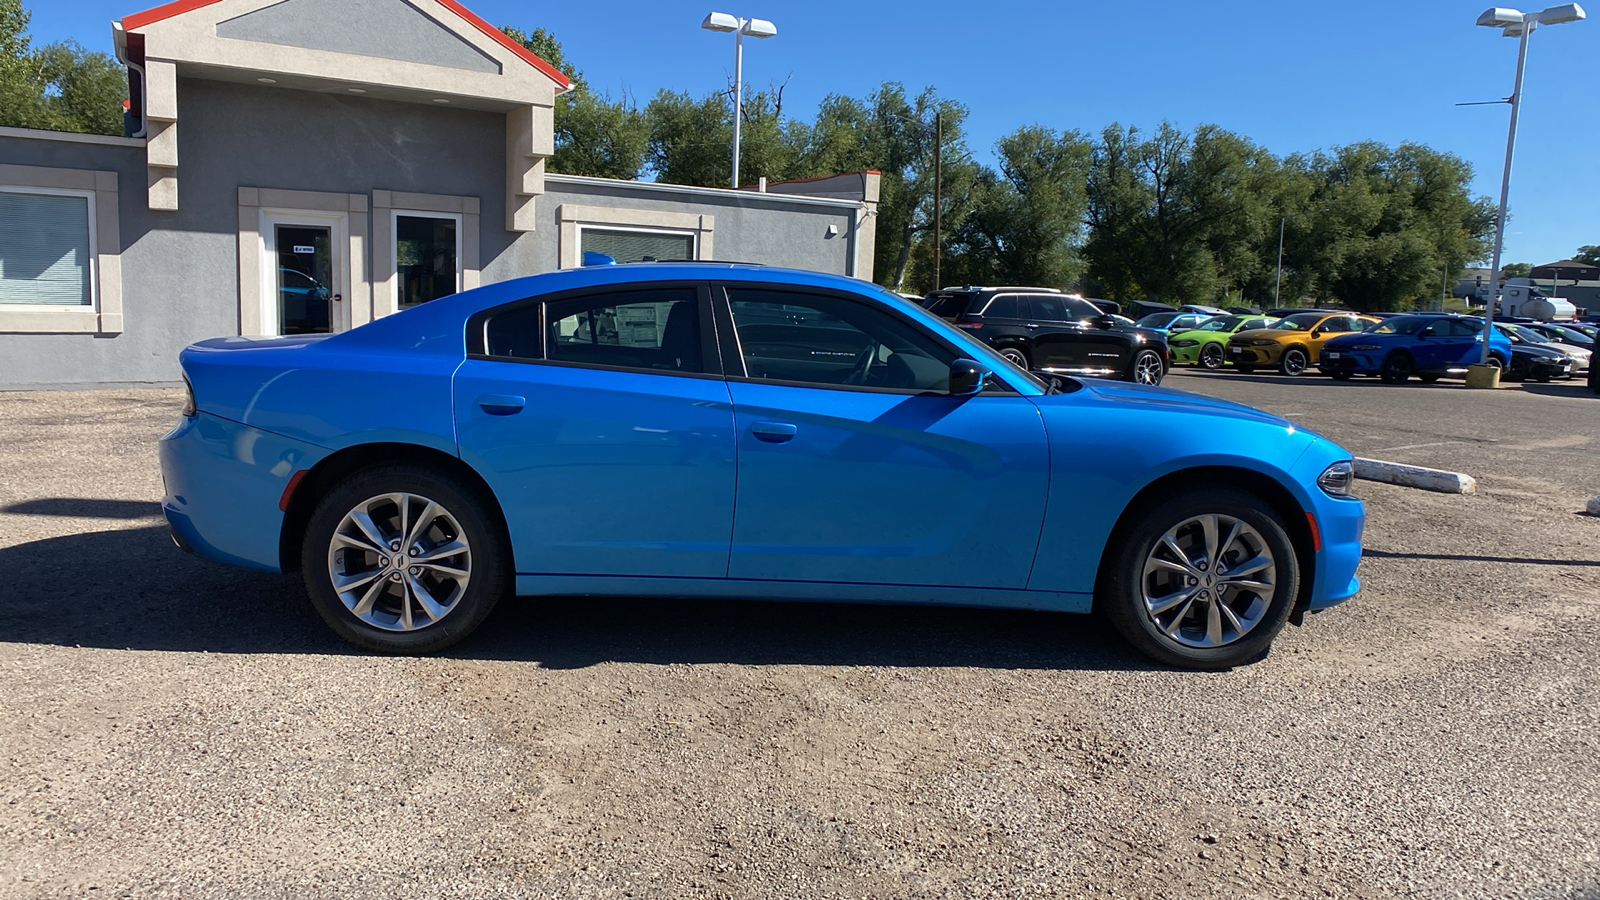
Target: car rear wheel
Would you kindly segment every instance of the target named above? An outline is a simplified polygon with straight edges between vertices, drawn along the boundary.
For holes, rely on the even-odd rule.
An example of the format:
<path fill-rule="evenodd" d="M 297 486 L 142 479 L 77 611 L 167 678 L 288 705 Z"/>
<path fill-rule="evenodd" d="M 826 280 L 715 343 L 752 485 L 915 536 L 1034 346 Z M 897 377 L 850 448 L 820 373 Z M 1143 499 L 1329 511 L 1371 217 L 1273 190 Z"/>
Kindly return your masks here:
<path fill-rule="evenodd" d="M 1234 371 L 1241 374 L 1250 374 L 1255 371 L 1256 367 L 1252 365 L 1248 365 L 1236 364 Z"/>
<path fill-rule="evenodd" d="M 1385 383 L 1394 384 L 1402 384 L 1408 381 L 1412 373 L 1413 364 L 1409 355 L 1402 353 L 1393 353 L 1384 359 L 1381 370 L 1381 378 Z"/>
<path fill-rule="evenodd" d="M 1309 365 L 1309 358 L 1306 351 L 1297 347 L 1292 347 L 1284 351 L 1280 360 L 1279 369 L 1282 374 L 1288 376 L 1298 376 L 1304 373 Z"/>
<path fill-rule="evenodd" d="M 1142 350 L 1136 353 L 1131 365 L 1131 380 L 1137 383 L 1149 385 L 1159 385 L 1165 374 L 1165 367 L 1159 354 L 1151 350 Z"/>
<path fill-rule="evenodd" d="M 1000 355 L 1012 363 L 1025 371 L 1031 370 L 1031 362 L 1028 353 L 1023 349 L 1015 347 L 1006 347 L 998 351 Z"/>
<path fill-rule="evenodd" d="M 1223 669 L 1249 662 L 1264 654 L 1287 620 L 1299 590 L 1299 562 L 1284 524 L 1270 507 L 1254 495 L 1232 488 L 1189 492 L 1170 499 L 1141 515 L 1109 554 L 1096 597 L 1097 606 L 1132 645 L 1157 661 L 1184 668 Z"/>
<path fill-rule="evenodd" d="M 302 575 L 315 609 L 337 634 L 362 648 L 391 653 L 425 653 L 448 647 L 474 631 L 509 587 L 509 557 L 501 531 L 485 511 L 485 503 L 452 479 L 418 465 L 392 465 L 365 470 L 348 477 L 323 498 L 310 518 L 302 547 Z"/>
<path fill-rule="evenodd" d="M 1224 351 L 1221 344 L 1213 343 L 1204 346 L 1199 355 L 1199 362 L 1202 367 L 1209 370 L 1217 370 L 1223 368 L 1224 362 Z"/>
<path fill-rule="evenodd" d="M 1344 371 L 1335 371 L 1330 373 L 1330 377 L 1335 380 L 1342 381 L 1349 381 L 1352 377 L 1352 373 Z"/>
<path fill-rule="evenodd" d="M 1600 369 L 1597 369 L 1592 362 L 1587 377 L 1587 384 L 1593 394 L 1600 395 Z"/>
<path fill-rule="evenodd" d="M 1436 374 L 1427 374 L 1423 375 L 1419 375 L 1418 377 L 1420 381 L 1426 384 L 1432 384 L 1437 382 L 1440 380 L 1440 376 Z"/>

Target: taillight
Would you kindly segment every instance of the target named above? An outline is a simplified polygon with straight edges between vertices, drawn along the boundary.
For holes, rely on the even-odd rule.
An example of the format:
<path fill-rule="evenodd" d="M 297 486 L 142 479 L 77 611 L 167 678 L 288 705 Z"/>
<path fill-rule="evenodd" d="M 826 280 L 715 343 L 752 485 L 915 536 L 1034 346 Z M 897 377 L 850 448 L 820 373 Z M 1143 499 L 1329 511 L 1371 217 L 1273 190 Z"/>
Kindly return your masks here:
<path fill-rule="evenodd" d="M 978 330 L 983 327 L 983 323 L 980 321 L 959 321 L 959 320 L 954 323 L 956 327 L 973 330 Z"/>
<path fill-rule="evenodd" d="M 185 393 L 182 414 L 185 417 L 193 417 L 197 414 L 195 399 L 192 385 L 186 375 L 183 378 Z"/>

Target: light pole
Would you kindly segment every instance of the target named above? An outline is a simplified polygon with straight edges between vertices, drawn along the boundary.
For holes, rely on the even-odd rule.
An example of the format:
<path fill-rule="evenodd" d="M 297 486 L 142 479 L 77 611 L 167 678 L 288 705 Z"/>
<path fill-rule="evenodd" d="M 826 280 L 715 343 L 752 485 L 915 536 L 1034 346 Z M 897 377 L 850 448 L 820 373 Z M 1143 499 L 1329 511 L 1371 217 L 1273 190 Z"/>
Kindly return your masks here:
<path fill-rule="evenodd" d="M 1536 27 L 1578 21 L 1586 16 L 1580 4 L 1570 3 L 1529 14 L 1509 8 L 1489 8 L 1477 18 L 1476 25 L 1501 28 L 1505 37 L 1519 37 L 1519 50 L 1513 93 L 1509 100 L 1511 113 L 1490 274 L 1491 282 L 1489 294 L 1486 299 L 1484 335 L 1479 365 L 1488 365 L 1493 316 L 1500 297 L 1500 270 L 1511 173 L 1529 37 Z"/>
<path fill-rule="evenodd" d="M 731 188 L 739 188 L 740 142 L 742 119 L 742 38 L 747 35 L 762 39 L 777 35 L 777 29 L 772 22 L 761 19 L 746 19 L 719 12 L 712 12 L 706 16 L 701 27 L 707 30 L 722 32 L 734 32 L 736 36 L 736 48 L 733 125 Z"/>

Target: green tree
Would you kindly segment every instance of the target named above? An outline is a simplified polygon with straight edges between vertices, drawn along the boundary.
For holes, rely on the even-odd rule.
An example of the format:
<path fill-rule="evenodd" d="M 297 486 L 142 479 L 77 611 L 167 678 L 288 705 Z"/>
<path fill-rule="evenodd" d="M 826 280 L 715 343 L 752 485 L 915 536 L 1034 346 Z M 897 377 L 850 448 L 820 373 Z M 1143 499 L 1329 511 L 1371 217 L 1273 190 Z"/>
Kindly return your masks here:
<path fill-rule="evenodd" d="M 107 134 L 122 134 L 122 102 L 126 96 L 126 74 L 122 67 L 106 54 L 86 51 L 71 40 L 33 48 L 26 30 L 31 17 L 19 0 L 0 0 L 0 125 L 51 130 Z"/>
<path fill-rule="evenodd" d="M 1079 246 L 1087 204 L 1086 179 L 1092 145 L 1084 134 L 1073 132 L 1058 134 L 1039 126 L 1028 126 L 1003 137 L 996 146 L 1000 170 L 981 169 L 976 175 L 973 207 L 952 236 L 947 249 L 947 283 L 1029 284 L 1067 288 L 1075 284 L 1082 270 Z"/>
<path fill-rule="evenodd" d="M 1522 262 L 1517 263 L 1509 263 L 1502 266 L 1502 277 L 1507 279 L 1521 277 L 1525 278 L 1530 276 L 1532 267 L 1530 263 Z"/>
<path fill-rule="evenodd" d="M 541 28 L 527 34 L 512 25 L 501 29 L 510 37 L 565 74 L 571 82 L 571 89 L 557 98 L 554 113 L 554 154 L 547 162 L 547 170 L 556 173 L 632 180 L 640 176 L 648 149 L 649 127 L 643 112 L 626 96 L 615 101 L 592 90 L 577 69 L 566 58 L 562 47 L 553 34 Z"/>
<path fill-rule="evenodd" d="M 1600 245 L 1586 245 L 1578 248 L 1573 258 L 1578 261 L 1591 265 L 1600 266 Z"/>

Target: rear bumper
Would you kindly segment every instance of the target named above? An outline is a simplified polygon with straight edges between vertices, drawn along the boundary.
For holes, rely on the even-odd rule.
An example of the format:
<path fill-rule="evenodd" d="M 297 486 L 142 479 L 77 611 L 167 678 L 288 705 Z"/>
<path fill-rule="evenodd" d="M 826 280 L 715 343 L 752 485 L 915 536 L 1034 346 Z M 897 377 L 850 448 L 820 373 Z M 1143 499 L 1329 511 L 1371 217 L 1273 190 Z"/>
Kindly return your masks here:
<path fill-rule="evenodd" d="M 183 420 L 160 441 L 159 455 L 166 492 L 162 508 L 177 545 L 208 559 L 261 571 L 280 572 L 280 542 L 283 514 L 278 505 L 293 473 L 309 467 L 326 455 L 325 449 L 203 413 Z"/>

